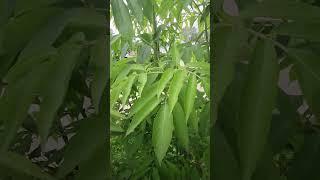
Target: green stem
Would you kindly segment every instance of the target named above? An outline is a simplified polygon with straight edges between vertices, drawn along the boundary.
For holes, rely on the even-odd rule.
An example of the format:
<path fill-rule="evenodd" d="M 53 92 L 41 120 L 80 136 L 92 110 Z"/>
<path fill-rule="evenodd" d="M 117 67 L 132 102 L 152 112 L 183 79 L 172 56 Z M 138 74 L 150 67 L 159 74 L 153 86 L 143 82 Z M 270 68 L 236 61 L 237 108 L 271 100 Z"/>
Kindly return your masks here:
<path fill-rule="evenodd" d="M 157 32 L 157 27 L 156 16 L 155 11 L 155 7 L 153 4 L 153 33 L 154 31 L 153 37 L 155 46 L 154 49 L 155 56 L 157 61 L 159 60 L 159 43 L 157 38 L 156 40 Z"/>

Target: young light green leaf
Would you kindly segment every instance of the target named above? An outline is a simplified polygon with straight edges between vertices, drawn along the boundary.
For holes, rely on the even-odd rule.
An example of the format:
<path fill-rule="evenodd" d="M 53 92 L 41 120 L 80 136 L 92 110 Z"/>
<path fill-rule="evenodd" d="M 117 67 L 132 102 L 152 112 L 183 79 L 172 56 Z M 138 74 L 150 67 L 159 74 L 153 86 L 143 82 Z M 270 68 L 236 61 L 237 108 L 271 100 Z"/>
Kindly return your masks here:
<path fill-rule="evenodd" d="M 129 37 L 133 35 L 133 28 L 132 21 L 130 17 L 129 11 L 127 7 L 124 3 L 123 0 L 112 0 L 111 3 L 112 8 L 112 12 L 114 16 L 115 23 L 121 34 L 123 36 Z"/>
<path fill-rule="evenodd" d="M 177 70 L 174 74 L 173 78 L 169 87 L 168 94 L 168 105 L 171 113 L 178 99 L 180 91 L 183 86 L 186 74 L 186 71 L 184 70 Z"/>
<path fill-rule="evenodd" d="M 123 95 L 121 101 L 122 101 L 122 105 L 123 107 L 126 103 L 130 94 L 132 87 L 136 79 L 136 76 L 138 76 L 134 73 L 132 73 L 128 78 L 128 80 L 125 87 L 122 92 L 123 92 Z"/>
<path fill-rule="evenodd" d="M 271 42 L 267 41 L 258 41 L 254 53 L 254 59 L 250 62 L 248 78 L 242 101 L 241 109 L 239 117 L 240 119 L 240 125 L 238 138 L 239 148 L 240 162 L 242 174 L 241 180 L 250 180 L 259 160 L 260 159 L 267 141 L 274 104 L 276 96 L 279 67 L 275 50 Z"/>
<path fill-rule="evenodd" d="M 107 65 L 108 63 L 106 51 L 107 41 L 106 43 L 106 39 L 103 35 L 91 49 L 90 58 L 90 66 L 91 70 L 93 73 L 93 79 L 91 83 L 91 92 L 92 100 L 97 114 L 99 111 L 99 106 L 101 97 L 107 83 L 108 77 L 108 69 Z"/>
<path fill-rule="evenodd" d="M 55 178 L 54 178 L 48 174 L 42 171 L 38 166 L 34 164 L 25 157 L 22 156 L 16 153 L 3 151 L 1 152 L 0 161 L 0 165 L 21 173 L 23 173 L 35 177 L 33 178 L 37 178 L 47 180 L 55 180 Z"/>
<path fill-rule="evenodd" d="M 185 98 L 184 104 L 184 108 L 186 117 L 186 123 L 188 122 L 189 116 L 193 108 L 197 93 L 197 82 L 196 75 L 194 74 L 190 74 L 187 86 Z"/>
<path fill-rule="evenodd" d="M 175 71 L 171 68 L 168 68 L 162 75 L 160 80 L 159 81 L 157 89 L 157 96 L 160 97 L 161 93 L 162 93 L 166 86 L 172 78 Z"/>
<path fill-rule="evenodd" d="M 58 109 L 63 101 L 68 88 L 72 73 L 82 49 L 82 46 L 78 43 L 84 40 L 84 33 L 77 33 L 71 37 L 68 41 L 59 48 L 59 55 L 52 57 L 51 64 L 52 65 L 48 71 L 47 76 L 44 76 L 43 82 L 44 82 L 41 88 L 40 93 L 43 100 L 41 103 L 41 109 L 37 117 L 37 121 L 39 128 L 39 133 L 44 143 L 48 135 L 49 131 Z"/>
<path fill-rule="evenodd" d="M 172 137 L 173 128 L 174 128 L 173 124 L 173 120 L 169 107 L 167 103 L 165 103 L 160 109 L 155 120 L 154 121 L 153 125 L 152 138 L 152 142 L 157 159 L 160 165 L 169 147 Z"/>
<path fill-rule="evenodd" d="M 177 102 L 173 110 L 173 118 L 175 135 L 176 135 L 178 140 L 182 147 L 188 150 L 189 142 L 188 131 L 187 122 L 186 124 L 185 114 L 182 107 L 179 102 Z"/>
<path fill-rule="evenodd" d="M 127 130 L 126 135 L 126 136 L 133 132 L 136 127 L 149 115 L 160 102 L 160 99 L 155 96 L 149 100 L 141 109 L 141 110 L 136 113 L 133 118 L 133 119 L 130 124 Z"/>

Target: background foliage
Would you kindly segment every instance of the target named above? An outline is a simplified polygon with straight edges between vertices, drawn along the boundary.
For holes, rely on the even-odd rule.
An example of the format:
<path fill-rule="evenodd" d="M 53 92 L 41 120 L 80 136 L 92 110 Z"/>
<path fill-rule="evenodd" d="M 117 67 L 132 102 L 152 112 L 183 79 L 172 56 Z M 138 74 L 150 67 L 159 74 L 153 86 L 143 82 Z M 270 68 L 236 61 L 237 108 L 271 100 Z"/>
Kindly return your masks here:
<path fill-rule="evenodd" d="M 251 0 L 228 1 L 216 0 L 214 6 L 214 35 L 213 42 L 215 46 L 214 51 L 215 60 L 213 66 L 214 80 L 213 99 L 215 111 L 215 124 L 212 136 L 214 142 L 213 147 L 213 161 L 212 177 L 218 180 L 240 179 L 245 180 L 259 180 L 263 179 L 278 180 L 316 180 L 320 178 L 318 171 L 319 163 L 319 102 L 318 98 L 319 92 L 319 64 L 319 40 L 318 29 L 320 21 L 320 1 L 314 0 L 264 0 L 259 2 Z"/>
<path fill-rule="evenodd" d="M 110 81 L 111 85 L 110 100 L 111 122 L 112 175 L 114 179 L 209 179 L 209 123 L 210 105 L 209 100 L 210 96 L 209 37 L 209 1 L 201 0 L 147 0 L 143 1 L 131 0 L 111 0 L 111 7 L 112 15 L 111 24 L 115 25 L 111 39 L 111 74 Z"/>
<path fill-rule="evenodd" d="M 108 121 L 106 84 L 108 77 L 107 44 L 109 38 L 106 34 L 106 19 L 105 2 L 101 1 L 59 0 L 26 1 L 22 0 L 0 0 L 0 76 L 1 80 L 0 115 L 0 179 L 6 180 L 13 179 L 26 179 L 107 179 L 107 127 Z"/>

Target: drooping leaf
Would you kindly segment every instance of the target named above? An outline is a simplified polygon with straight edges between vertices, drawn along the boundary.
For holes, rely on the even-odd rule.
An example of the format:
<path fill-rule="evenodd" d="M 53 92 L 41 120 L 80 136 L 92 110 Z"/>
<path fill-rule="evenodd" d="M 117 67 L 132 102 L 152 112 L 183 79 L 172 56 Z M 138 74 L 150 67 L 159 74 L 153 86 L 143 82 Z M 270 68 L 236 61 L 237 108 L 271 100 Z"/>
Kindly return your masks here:
<path fill-rule="evenodd" d="M 120 32 L 122 36 L 129 36 L 129 37 L 133 35 L 133 31 L 132 22 L 130 16 L 129 11 L 127 7 L 124 3 L 123 0 L 112 0 L 111 3 L 113 16 L 114 16 L 115 23 Z"/>
<path fill-rule="evenodd" d="M 147 102 L 141 109 L 141 110 L 136 113 L 131 121 L 126 133 L 126 136 L 133 132 L 136 127 L 144 120 L 147 115 L 149 115 L 160 102 L 160 99 L 155 96 L 148 101 Z"/>
<path fill-rule="evenodd" d="M 146 87 L 143 93 L 139 99 L 134 102 L 134 104 L 130 110 L 129 115 L 129 117 L 133 116 L 133 115 L 142 110 L 145 105 L 153 98 L 156 96 L 156 90 L 158 83 L 156 83 L 151 86 L 147 88 Z"/>
<path fill-rule="evenodd" d="M 178 99 L 180 91 L 184 83 L 185 77 L 186 77 L 186 73 L 185 70 L 177 70 L 174 74 L 174 75 L 171 81 L 168 92 L 168 105 L 171 113 Z"/>
<path fill-rule="evenodd" d="M 215 126 L 213 130 L 213 149 L 213 164 L 211 165 L 212 171 L 212 175 L 214 179 L 226 179 L 224 180 L 238 179 L 240 175 L 240 173 L 238 163 L 234 155 L 230 145 L 222 131 L 217 127 L 219 126 Z"/>
<path fill-rule="evenodd" d="M 140 1 L 141 5 L 142 4 L 144 16 L 147 17 L 147 18 L 150 22 L 151 24 L 153 21 L 153 5 L 155 5 L 157 4 L 152 2 L 154 1 L 150 0 L 143 0 L 145 1 Z"/>
<path fill-rule="evenodd" d="M 128 1 L 127 0 L 128 6 L 133 13 L 136 19 L 137 19 L 141 26 L 143 26 L 143 10 L 141 6 L 141 2 L 140 4 L 139 0 L 129 0 Z"/>
<path fill-rule="evenodd" d="M 138 77 L 137 81 L 139 82 L 138 91 L 139 91 L 139 95 L 143 94 L 142 93 L 142 91 L 143 91 L 147 81 L 147 73 L 140 73 L 138 76 Z"/>
<path fill-rule="evenodd" d="M 160 97 L 161 93 L 162 93 L 166 86 L 172 78 L 175 71 L 171 68 L 167 68 L 169 69 L 165 70 L 161 77 L 161 79 L 159 81 L 157 89 L 157 96 Z"/>
<path fill-rule="evenodd" d="M 58 55 L 52 57 L 51 61 L 51 65 L 46 76 L 43 77 L 44 83 L 41 88 L 40 93 L 43 100 L 41 103 L 41 109 L 37 117 L 37 121 L 41 138 L 44 140 L 46 139 L 49 133 L 50 128 L 58 110 L 64 99 L 66 93 L 69 86 L 69 82 L 71 78 L 72 72 L 77 62 L 79 56 L 82 49 L 82 46 L 77 43 L 84 41 L 84 34 L 80 33 L 74 35 L 63 45 L 59 48 Z"/>
<path fill-rule="evenodd" d="M 272 44 L 266 41 L 258 41 L 252 61 L 250 62 L 248 78 L 246 85 L 246 89 L 243 96 L 240 114 L 240 119 L 239 140 L 238 138 L 241 170 L 241 180 L 250 180 L 260 158 L 266 143 L 270 127 L 270 125 L 277 89 L 278 73 L 279 69 L 275 50 Z"/>
<path fill-rule="evenodd" d="M 4 94 L 0 99 L 0 107 L 1 122 L 3 122 L 4 127 L 4 131 L 0 139 L 1 143 L 1 149 L 4 150 L 8 149 L 13 139 L 16 134 L 19 127 L 27 116 L 30 105 L 36 96 L 39 91 L 39 87 L 41 83 L 42 77 L 46 75 L 46 69 L 50 67 L 50 62 L 46 61 L 41 62 L 37 59 L 36 59 L 39 63 L 34 64 L 32 69 L 31 69 L 23 76 L 24 78 L 13 79 L 7 83 L 11 83 L 9 84 Z M 42 60 L 41 56 L 39 60 Z M 27 60 L 32 62 L 33 60 Z M 23 91 L 20 90 L 23 89 Z"/>
<path fill-rule="evenodd" d="M 213 91 L 215 102 L 219 104 L 219 102 L 223 96 L 226 89 L 232 81 L 234 74 L 234 67 L 237 60 L 238 50 L 241 45 L 242 38 L 244 38 L 243 32 L 240 27 L 234 26 L 236 27 L 217 27 L 216 32 L 216 39 L 214 40 L 217 44 L 215 51 L 216 53 L 216 61 L 214 61 L 213 71 L 215 74 L 213 77 L 213 81 L 216 85 Z"/>
<path fill-rule="evenodd" d="M 93 73 L 93 79 L 91 83 L 91 90 L 92 100 L 97 113 L 99 112 L 99 109 L 100 99 L 107 83 L 108 77 L 108 69 L 107 65 L 108 63 L 106 51 L 106 39 L 103 35 L 92 48 L 91 51 L 90 64 L 91 70 Z"/>
<path fill-rule="evenodd" d="M 188 150 L 189 142 L 189 138 L 188 129 L 185 117 L 185 114 L 179 102 L 177 102 L 173 110 L 173 116 L 174 128 L 175 134 L 179 142 L 182 146 L 184 148 L 187 150 Z"/>
<path fill-rule="evenodd" d="M 153 143 L 155 153 L 159 164 L 160 164 L 160 166 L 162 161 L 165 156 L 170 144 L 172 137 L 172 132 L 174 127 L 173 124 L 173 119 L 169 109 L 169 107 L 167 103 L 165 103 L 160 109 L 153 123 L 152 140 L 152 145 Z"/>
<path fill-rule="evenodd" d="M 197 79 L 195 74 L 190 74 L 189 77 L 186 92 L 184 106 L 185 114 L 186 118 L 186 122 L 188 122 L 189 117 L 192 110 L 193 110 L 194 104 L 196 98 L 197 88 Z"/>
<path fill-rule="evenodd" d="M 132 87 L 136 79 L 136 74 L 134 73 L 132 74 L 128 77 L 128 79 L 126 85 L 122 92 L 123 92 L 123 96 L 121 100 L 122 100 L 122 106 L 124 106 L 125 105 L 127 101 L 129 96 L 132 89 Z"/>
<path fill-rule="evenodd" d="M 320 64 L 318 60 L 319 56 L 319 55 L 316 54 L 306 50 L 290 49 L 290 53 L 291 58 L 295 61 L 294 69 L 296 70 L 299 83 L 303 92 L 304 96 L 306 99 L 313 113 L 315 113 L 317 117 L 320 117 L 320 111 L 319 109 L 320 105 L 318 100 L 317 102 L 317 97 L 319 96 L 320 90 L 320 84 L 319 86 L 320 78 L 320 71 L 319 73 Z"/>

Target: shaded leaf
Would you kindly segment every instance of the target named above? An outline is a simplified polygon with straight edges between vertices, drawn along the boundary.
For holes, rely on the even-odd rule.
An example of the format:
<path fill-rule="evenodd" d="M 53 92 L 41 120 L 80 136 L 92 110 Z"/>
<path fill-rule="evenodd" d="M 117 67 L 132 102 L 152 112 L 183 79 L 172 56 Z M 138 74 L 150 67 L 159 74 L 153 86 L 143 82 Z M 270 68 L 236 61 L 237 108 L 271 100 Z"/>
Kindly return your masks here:
<path fill-rule="evenodd" d="M 239 141 L 238 139 L 239 146 L 240 162 L 242 174 L 242 180 L 250 180 L 253 173 L 260 158 L 266 143 L 269 131 L 276 94 L 279 68 L 274 47 L 268 42 L 258 41 L 254 54 L 254 58 L 251 62 L 249 68 L 249 72 L 245 90 L 243 96 L 240 114 L 240 118 Z"/>

